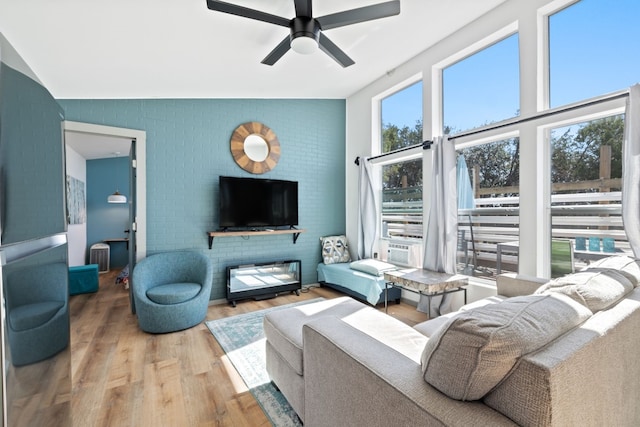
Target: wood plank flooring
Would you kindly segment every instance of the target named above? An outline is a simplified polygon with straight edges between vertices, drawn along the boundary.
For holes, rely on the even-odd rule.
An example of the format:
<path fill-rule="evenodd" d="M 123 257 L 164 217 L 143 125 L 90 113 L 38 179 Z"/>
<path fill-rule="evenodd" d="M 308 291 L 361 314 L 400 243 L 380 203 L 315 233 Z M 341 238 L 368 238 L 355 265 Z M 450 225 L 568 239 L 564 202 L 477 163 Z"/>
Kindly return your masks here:
<path fill-rule="evenodd" d="M 70 300 L 72 388 L 71 410 L 74 426 L 269 426 L 270 422 L 226 358 L 222 349 L 203 323 L 185 331 L 156 335 L 144 333 L 138 328 L 136 317 L 130 312 L 128 293 L 122 286 L 115 283 L 116 270 L 100 275 L 100 287 L 97 293 L 72 296 Z M 241 301 L 235 308 L 225 304 L 209 306 L 207 320 L 220 318 L 317 297 L 332 298 L 343 295 L 330 289 L 314 287 L 298 296 L 292 294 L 262 301 Z M 409 305 L 403 303 L 389 305 L 389 313 L 409 325 L 425 320 L 425 316 Z"/>

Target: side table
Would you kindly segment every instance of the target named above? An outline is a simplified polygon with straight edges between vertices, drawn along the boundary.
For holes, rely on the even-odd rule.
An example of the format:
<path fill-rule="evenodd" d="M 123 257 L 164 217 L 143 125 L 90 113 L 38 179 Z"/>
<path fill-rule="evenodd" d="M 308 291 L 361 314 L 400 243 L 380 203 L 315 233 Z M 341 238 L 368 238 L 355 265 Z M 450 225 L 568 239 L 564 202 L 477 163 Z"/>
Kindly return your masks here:
<path fill-rule="evenodd" d="M 466 305 L 467 299 L 467 291 L 464 286 L 468 286 L 468 277 L 460 274 L 450 274 L 421 269 L 414 268 L 391 271 L 384 273 L 385 283 L 385 312 L 387 312 L 387 293 L 389 286 L 426 296 L 430 307 L 432 297 L 460 291 L 464 292 L 464 302 Z M 430 313 L 426 313 L 428 318 Z"/>

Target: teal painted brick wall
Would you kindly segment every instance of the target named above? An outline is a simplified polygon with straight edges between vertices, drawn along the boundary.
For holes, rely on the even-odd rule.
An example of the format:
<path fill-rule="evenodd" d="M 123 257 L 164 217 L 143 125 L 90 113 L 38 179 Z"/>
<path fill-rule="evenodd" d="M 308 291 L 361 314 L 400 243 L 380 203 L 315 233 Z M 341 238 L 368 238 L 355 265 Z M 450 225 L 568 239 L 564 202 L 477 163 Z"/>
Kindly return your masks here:
<path fill-rule="evenodd" d="M 67 220 L 65 202 L 64 149 L 60 129 L 62 118 L 62 110 L 47 90 L 42 86 L 28 77 L 2 63 L 0 74 L 0 92 L 2 99 L 0 103 L 0 140 L 0 156 L 2 160 L 0 176 L 2 244 L 9 244 L 66 231 Z"/>
<path fill-rule="evenodd" d="M 293 259 L 302 259 L 302 284 L 317 282 L 316 264 L 321 260 L 319 236 L 345 232 L 345 100 L 202 99 L 192 100 L 59 100 L 67 120 L 143 130 L 147 131 L 147 254 L 177 249 L 200 250 L 212 259 L 216 269 L 211 299 L 225 298 L 226 294 L 226 266 L 252 262 Z M 222 175 L 295 180 L 299 182 L 299 227 L 307 230 L 294 246 L 291 235 L 216 238 L 212 251 L 207 248 L 206 232 L 217 229 L 218 178 Z M 277 134 L 282 150 L 280 161 L 272 171 L 261 175 L 252 175 L 239 168 L 231 155 L 229 141 L 233 131 L 240 123 L 257 120 L 270 127 Z"/>
<path fill-rule="evenodd" d="M 124 157 L 90 160 L 86 162 L 87 216 L 87 255 L 89 259 L 91 245 L 102 242 L 106 239 L 129 237 L 123 230 L 129 229 L 129 204 L 111 204 L 107 202 L 107 197 L 117 189 L 122 194 L 129 200 L 129 173 L 128 169 L 129 158 Z M 111 243 L 110 248 L 110 268 L 124 267 L 128 262 L 128 254 L 125 243 Z"/>

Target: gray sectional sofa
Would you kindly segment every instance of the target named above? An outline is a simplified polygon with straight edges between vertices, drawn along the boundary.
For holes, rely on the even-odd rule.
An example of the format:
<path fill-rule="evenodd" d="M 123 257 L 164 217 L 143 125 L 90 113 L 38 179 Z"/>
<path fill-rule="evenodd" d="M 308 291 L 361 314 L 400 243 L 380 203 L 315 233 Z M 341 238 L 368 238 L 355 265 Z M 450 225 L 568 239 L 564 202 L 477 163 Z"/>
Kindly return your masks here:
<path fill-rule="evenodd" d="M 267 370 L 307 426 L 416 426 L 499 426 L 506 425 L 543 426 L 640 426 L 640 261 L 619 256 L 605 259 L 580 272 L 546 283 L 534 278 L 503 275 L 498 280 L 498 296 L 471 303 L 457 312 L 410 327 L 383 313 L 349 298 L 339 299 L 321 306 L 276 311 L 265 317 L 265 332 L 267 339 Z"/>

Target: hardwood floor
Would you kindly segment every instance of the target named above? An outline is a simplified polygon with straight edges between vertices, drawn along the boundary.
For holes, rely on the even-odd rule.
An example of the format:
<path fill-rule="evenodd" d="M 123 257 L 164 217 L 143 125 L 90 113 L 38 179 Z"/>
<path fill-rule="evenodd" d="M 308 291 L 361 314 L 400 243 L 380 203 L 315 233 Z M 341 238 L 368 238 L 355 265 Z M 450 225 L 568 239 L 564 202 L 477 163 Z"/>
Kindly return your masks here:
<path fill-rule="evenodd" d="M 115 284 L 116 271 L 100 275 L 100 287 L 97 293 L 72 296 L 70 300 L 71 320 L 71 350 L 72 384 L 71 410 L 75 426 L 267 426 L 270 422 L 226 358 L 221 348 L 203 323 L 188 330 L 167 334 L 152 335 L 138 329 L 136 317 L 130 312 L 128 293 L 122 286 Z M 326 288 L 313 288 L 299 296 L 292 294 L 262 301 L 241 301 L 235 308 L 225 304 L 209 306 L 207 320 L 220 318 L 317 297 L 332 298 L 343 295 Z M 389 313 L 404 322 L 412 325 L 425 319 L 424 315 L 405 303 L 389 305 Z"/>

